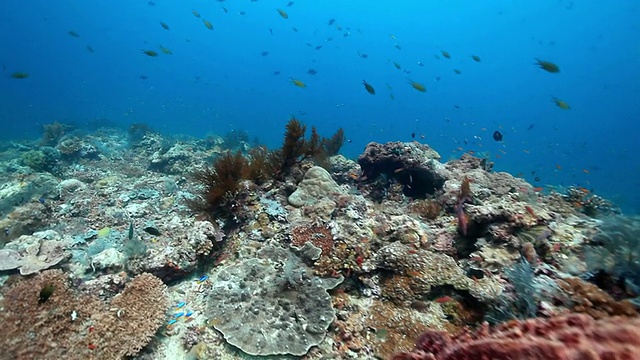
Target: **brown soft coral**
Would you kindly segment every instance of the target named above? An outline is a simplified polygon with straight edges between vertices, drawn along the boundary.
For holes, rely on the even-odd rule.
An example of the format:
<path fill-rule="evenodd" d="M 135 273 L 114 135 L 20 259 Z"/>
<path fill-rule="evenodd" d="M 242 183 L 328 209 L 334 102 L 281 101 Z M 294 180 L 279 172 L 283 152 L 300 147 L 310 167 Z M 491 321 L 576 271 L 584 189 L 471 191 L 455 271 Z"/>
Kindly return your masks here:
<path fill-rule="evenodd" d="M 640 318 L 609 318 L 597 320 L 583 314 L 573 314 L 546 319 L 539 318 L 522 321 L 512 321 L 490 329 L 486 323 L 477 331 L 452 335 L 442 331 L 427 330 L 417 341 L 416 350 L 395 355 L 392 360 L 439 360 L 482 359 L 502 360 L 517 359 L 539 360 L 548 359 L 635 359 L 640 351 Z"/>

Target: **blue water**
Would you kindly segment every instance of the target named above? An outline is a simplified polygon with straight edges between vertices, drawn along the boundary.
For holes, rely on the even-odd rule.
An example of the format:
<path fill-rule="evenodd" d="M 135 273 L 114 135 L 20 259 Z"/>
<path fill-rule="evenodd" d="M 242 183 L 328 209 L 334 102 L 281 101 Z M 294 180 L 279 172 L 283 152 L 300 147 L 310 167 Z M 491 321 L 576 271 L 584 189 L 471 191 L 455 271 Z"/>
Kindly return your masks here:
<path fill-rule="evenodd" d="M 3 0 L 0 6 L 0 97 L 1 139 L 40 137 L 42 124 L 60 121 L 84 125 L 99 119 L 124 126 L 144 121 L 163 133 L 202 136 L 211 133 L 224 134 L 232 129 L 245 130 L 273 148 L 280 144 L 284 125 L 293 114 L 328 137 L 341 125 L 350 141 L 343 147 L 343 154 L 355 158 L 369 141 L 412 141 L 411 135 L 437 149 L 445 160 L 470 150 L 492 158 L 498 170 L 522 175 L 535 185 L 581 185 L 617 202 L 627 212 L 636 213 L 640 207 L 638 121 L 640 117 L 640 6 L 636 0 L 600 1 L 455 1 L 296 0 L 291 7 L 284 1 L 180 1 L 154 0 L 154 6 L 142 0 L 73 1 L 45 1 Z M 559 65 L 560 73 L 548 73 L 533 65 L 536 57 Z M 562 110 L 550 101 L 553 96 L 568 102 L 572 109 Z M 427 93 L 420 93 L 407 84 L 410 80 L 425 84 Z M 504 134 L 503 142 L 495 142 L 490 136 L 496 129 Z M 375 96 L 364 91 L 363 78 L 375 88 Z M 11 79 L 13 72 L 28 72 L 28 79 Z M 149 57 L 141 53 L 142 48 L 159 52 L 159 57 Z M 290 83 L 290 78 L 302 80 L 308 87 L 300 88 Z M 159 44 L 173 51 L 172 56 L 161 53 Z M 289 13 L 288 20 L 278 15 L 277 7 Z M 203 18 L 213 23 L 213 31 L 204 27 Z M 451 59 L 444 59 L 441 50 L 451 53 Z M 471 59 L 471 54 L 481 57 L 480 64 Z M 171 28 L 163 30 L 161 20 Z"/>

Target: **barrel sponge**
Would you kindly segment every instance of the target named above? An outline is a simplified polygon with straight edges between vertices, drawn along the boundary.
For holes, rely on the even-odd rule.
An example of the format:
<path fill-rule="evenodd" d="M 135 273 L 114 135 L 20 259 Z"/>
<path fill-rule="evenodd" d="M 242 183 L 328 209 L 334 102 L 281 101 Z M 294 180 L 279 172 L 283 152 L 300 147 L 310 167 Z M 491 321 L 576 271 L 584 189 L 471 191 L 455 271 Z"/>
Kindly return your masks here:
<path fill-rule="evenodd" d="M 310 348 L 322 342 L 329 326 L 335 317 L 328 290 L 338 285 L 343 279 L 322 279 L 314 276 L 311 270 L 296 256 L 288 250 L 275 247 L 266 247 L 258 252 L 258 257 L 244 260 L 238 264 L 223 267 L 212 280 L 213 286 L 209 297 L 208 310 L 212 325 L 223 334 L 227 342 L 250 355 L 292 355 L 301 356 L 307 353 Z"/>

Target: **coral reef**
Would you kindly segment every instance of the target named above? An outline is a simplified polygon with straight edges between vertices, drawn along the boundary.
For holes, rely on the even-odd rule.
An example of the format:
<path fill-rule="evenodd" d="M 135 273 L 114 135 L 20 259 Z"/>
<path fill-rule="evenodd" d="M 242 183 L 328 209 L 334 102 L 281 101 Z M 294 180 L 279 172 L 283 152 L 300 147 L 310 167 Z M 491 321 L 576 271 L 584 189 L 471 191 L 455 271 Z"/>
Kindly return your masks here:
<path fill-rule="evenodd" d="M 486 324 L 474 332 L 465 332 L 455 335 L 440 331 L 429 330 L 421 335 L 417 342 L 416 350 L 410 353 L 406 352 L 394 355 L 392 360 L 415 360 L 492 359 L 498 360 L 521 359 L 634 359 L 640 349 L 640 319 L 611 318 L 595 320 L 585 315 L 576 314 L 546 319 L 534 319 L 523 321 L 512 321 L 490 329 Z"/>

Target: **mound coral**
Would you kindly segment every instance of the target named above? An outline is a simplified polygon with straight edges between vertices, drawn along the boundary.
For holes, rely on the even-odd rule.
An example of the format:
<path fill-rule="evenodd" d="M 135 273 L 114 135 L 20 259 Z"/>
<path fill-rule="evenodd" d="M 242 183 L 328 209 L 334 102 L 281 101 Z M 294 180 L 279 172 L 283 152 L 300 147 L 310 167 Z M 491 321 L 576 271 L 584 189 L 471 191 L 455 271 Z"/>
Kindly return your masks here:
<path fill-rule="evenodd" d="M 34 277 L 19 282 L 7 290 L 1 303 L 0 322 L 3 327 L 3 335 L 0 339 L 1 358 L 12 359 L 62 358 L 69 359 L 118 359 L 137 354 L 142 348 L 148 344 L 163 321 L 167 302 L 164 285 L 161 280 L 150 274 L 139 275 L 128 284 L 123 292 L 113 297 L 109 304 L 105 304 L 94 295 L 80 292 L 71 287 L 69 279 L 65 273 L 59 270 L 47 270 Z"/>

